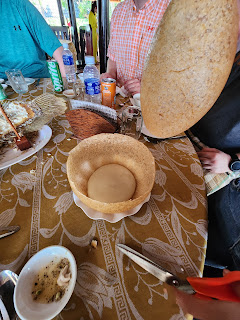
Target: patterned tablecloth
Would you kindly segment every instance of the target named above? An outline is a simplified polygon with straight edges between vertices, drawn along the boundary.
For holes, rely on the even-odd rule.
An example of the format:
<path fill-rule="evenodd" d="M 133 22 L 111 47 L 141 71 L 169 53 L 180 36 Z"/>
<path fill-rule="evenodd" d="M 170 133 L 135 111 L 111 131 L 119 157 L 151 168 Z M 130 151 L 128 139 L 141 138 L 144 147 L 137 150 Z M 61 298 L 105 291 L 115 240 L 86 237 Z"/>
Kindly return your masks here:
<path fill-rule="evenodd" d="M 86 216 L 82 210 L 74 204 L 72 192 L 66 176 L 66 161 L 70 150 L 76 145 L 77 141 L 71 138 L 72 133 L 68 122 L 64 116 L 58 116 L 49 124 L 53 131 L 51 141 L 36 154 L 25 160 L 6 169 L 0 170 L 0 226 L 19 225 L 22 229 L 15 234 L 0 240 L 0 269 L 10 269 L 18 274 L 30 257 L 44 247 L 58 244 L 69 248 L 75 256 L 78 269 L 77 281 L 74 293 L 66 307 L 57 318 L 74 320 L 101 319 L 152 319 L 166 319 L 177 320 L 184 319 L 183 313 L 176 304 L 170 290 L 158 280 L 125 257 L 119 254 L 116 243 L 124 243 L 138 250 L 166 268 L 182 277 L 201 275 L 203 269 L 206 241 L 207 214 L 206 209 L 206 193 L 201 166 L 194 149 L 188 138 L 165 141 L 157 144 L 153 144 L 140 139 L 147 146 L 156 159 L 156 177 L 150 200 L 141 209 L 138 213 L 113 224 L 103 220 L 92 220 Z M 52 90 L 51 79 L 43 79 L 37 87 L 33 83 L 29 88 L 29 92 L 23 96 L 23 100 L 28 101 L 44 92 Z M 89 244 L 94 237 L 98 240 L 98 247 L 94 250 Z M 8 99 L 16 99 L 16 94 L 11 94 Z"/>

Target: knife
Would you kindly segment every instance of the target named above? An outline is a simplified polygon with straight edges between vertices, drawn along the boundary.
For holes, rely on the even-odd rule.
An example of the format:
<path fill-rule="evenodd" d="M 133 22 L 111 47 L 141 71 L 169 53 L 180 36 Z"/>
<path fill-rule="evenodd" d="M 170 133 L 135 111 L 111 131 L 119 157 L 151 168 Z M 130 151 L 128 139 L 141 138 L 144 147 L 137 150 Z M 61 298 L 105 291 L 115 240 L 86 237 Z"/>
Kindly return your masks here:
<path fill-rule="evenodd" d="M 136 263 L 144 269 L 153 275 L 160 280 L 165 283 L 189 294 L 197 294 L 197 296 L 206 299 L 215 299 L 227 301 L 240 302 L 240 297 L 237 296 L 232 287 L 232 284 L 240 281 L 240 271 L 235 271 L 229 272 L 226 276 L 219 278 L 211 278 L 189 277 L 188 276 L 186 280 L 182 280 L 175 275 L 168 271 L 163 268 L 151 260 L 129 247 L 123 244 L 117 244 L 118 249 Z"/>
<path fill-rule="evenodd" d="M 7 227 L 4 227 L 0 228 L 0 233 L 4 231 L 8 231 L 6 233 L 2 234 L 0 234 L 0 239 L 15 233 L 16 232 L 20 230 L 20 226 L 11 226 Z"/>

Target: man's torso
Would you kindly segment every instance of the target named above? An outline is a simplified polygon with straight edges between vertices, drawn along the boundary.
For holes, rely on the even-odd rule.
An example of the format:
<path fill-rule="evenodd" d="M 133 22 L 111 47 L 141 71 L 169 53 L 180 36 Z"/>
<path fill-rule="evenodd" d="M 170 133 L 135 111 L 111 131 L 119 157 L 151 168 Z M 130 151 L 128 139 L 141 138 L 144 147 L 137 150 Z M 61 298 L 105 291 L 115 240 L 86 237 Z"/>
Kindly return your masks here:
<path fill-rule="evenodd" d="M 148 0 L 144 7 L 137 12 L 133 0 L 126 0 L 117 6 L 113 15 L 111 30 L 110 49 L 108 53 L 110 59 L 113 58 L 110 53 L 113 52 L 114 60 L 117 64 L 117 70 L 118 80 L 123 83 L 125 81 L 131 79 L 141 79 L 145 60 L 150 47 L 151 41 L 157 28 L 168 5 L 169 0 Z M 111 45 L 114 46 L 114 50 L 111 50 Z"/>

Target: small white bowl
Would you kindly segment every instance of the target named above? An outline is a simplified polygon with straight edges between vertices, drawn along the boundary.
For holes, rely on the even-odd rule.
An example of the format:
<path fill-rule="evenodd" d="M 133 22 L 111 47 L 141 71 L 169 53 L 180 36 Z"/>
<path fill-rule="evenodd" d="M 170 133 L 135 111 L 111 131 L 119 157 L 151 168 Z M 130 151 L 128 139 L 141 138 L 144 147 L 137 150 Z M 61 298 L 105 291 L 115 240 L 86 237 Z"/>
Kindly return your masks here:
<path fill-rule="evenodd" d="M 23 268 L 19 276 L 17 284 L 15 288 L 14 295 L 14 303 L 15 309 L 19 317 L 23 320 L 48 320 L 53 318 L 58 315 L 65 306 L 69 300 L 71 296 L 75 286 L 77 274 L 77 267 L 75 259 L 71 252 L 67 248 L 60 246 L 51 246 L 41 250 L 30 259 Z M 32 292 L 32 287 L 36 276 L 42 267 L 47 266 L 53 259 L 57 262 L 63 258 L 67 258 L 69 260 L 70 264 L 71 279 L 67 289 L 62 299 L 57 302 L 53 302 L 48 304 L 43 304 L 33 300 L 31 292 Z"/>
<path fill-rule="evenodd" d="M 0 79 L 0 84 L 2 84 L 5 80 L 1 78 Z"/>
<path fill-rule="evenodd" d="M 140 100 L 140 93 L 136 93 L 138 94 L 133 95 L 134 102 L 136 106 L 141 107 Z"/>
<path fill-rule="evenodd" d="M 68 98 L 74 98 L 75 97 L 75 93 L 73 89 L 69 89 L 64 91 L 63 90 L 63 95 L 67 97 Z"/>
<path fill-rule="evenodd" d="M 4 90 L 8 87 L 8 85 L 3 83 L 1 83 L 2 86 Z"/>

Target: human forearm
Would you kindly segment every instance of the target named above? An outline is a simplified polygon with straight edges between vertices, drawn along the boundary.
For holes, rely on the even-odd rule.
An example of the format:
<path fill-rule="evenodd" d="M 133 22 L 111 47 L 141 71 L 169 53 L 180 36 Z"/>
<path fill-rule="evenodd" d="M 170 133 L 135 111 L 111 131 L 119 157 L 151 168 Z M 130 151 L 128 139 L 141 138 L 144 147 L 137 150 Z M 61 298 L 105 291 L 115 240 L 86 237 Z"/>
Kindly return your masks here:
<path fill-rule="evenodd" d="M 100 76 L 101 80 L 104 78 L 112 78 L 116 80 L 117 78 L 117 67 L 116 62 L 112 61 L 114 60 L 108 59 L 107 70 L 107 72 L 100 75 L 102 76 Z"/>
<path fill-rule="evenodd" d="M 63 47 L 61 46 L 55 50 L 53 54 L 53 58 L 58 62 L 62 77 L 64 78 L 66 77 L 63 61 L 62 57 Z"/>
<path fill-rule="evenodd" d="M 111 74 L 114 79 L 117 79 L 117 66 L 116 62 L 110 59 L 108 59 L 107 69 L 107 73 Z"/>

